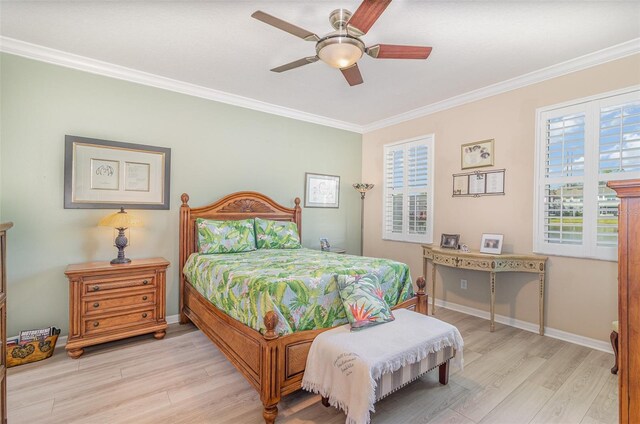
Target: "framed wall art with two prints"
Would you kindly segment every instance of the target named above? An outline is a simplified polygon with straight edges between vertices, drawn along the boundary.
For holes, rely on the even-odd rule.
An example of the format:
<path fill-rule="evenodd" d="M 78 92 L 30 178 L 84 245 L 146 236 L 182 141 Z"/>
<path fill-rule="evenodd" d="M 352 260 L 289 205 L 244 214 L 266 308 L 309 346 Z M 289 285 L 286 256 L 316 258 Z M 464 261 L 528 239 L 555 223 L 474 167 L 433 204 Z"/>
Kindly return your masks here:
<path fill-rule="evenodd" d="M 112 209 L 122 207 L 129 209 L 170 209 L 170 173 L 171 149 L 166 148 L 66 135 L 65 141 L 64 200 L 64 208 L 69 209 Z"/>

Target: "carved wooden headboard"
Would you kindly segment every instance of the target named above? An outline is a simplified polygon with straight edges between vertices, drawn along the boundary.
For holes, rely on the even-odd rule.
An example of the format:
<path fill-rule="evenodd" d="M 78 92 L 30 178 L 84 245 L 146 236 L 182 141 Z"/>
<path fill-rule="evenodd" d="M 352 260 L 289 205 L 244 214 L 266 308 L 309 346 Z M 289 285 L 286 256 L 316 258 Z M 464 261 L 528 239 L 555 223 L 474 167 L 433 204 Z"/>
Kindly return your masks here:
<path fill-rule="evenodd" d="M 258 217 L 265 219 L 296 222 L 300 238 L 302 234 L 300 198 L 294 198 L 295 205 L 293 209 L 284 207 L 262 193 L 245 191 L 230 194 L 211 204 L 197 208 L 192 208 L 188 205 L 189 195 L 184 192 L 181 197 L 182 203 L 180 210 L 179 270 L 180 278 L 180 293 L 182 294 L 184 279 L 182 270 L 190 254 L 197 251 L 197 242 L 195 220 L 201 218 L 220 220 L 238 220 Z"/>

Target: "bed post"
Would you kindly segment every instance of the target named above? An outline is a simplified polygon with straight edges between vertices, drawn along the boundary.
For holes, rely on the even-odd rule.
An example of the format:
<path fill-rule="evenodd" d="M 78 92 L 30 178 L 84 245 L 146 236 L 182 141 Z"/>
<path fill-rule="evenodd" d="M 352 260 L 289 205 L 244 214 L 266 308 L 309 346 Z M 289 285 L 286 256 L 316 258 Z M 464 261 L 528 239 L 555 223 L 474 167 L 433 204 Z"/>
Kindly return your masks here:
<path fill-rule="evenodd" d="M 278 321 L 278 317 L 276 313 L 272 311 L 268 311 L 263 318 L 266 330 L 263 336 L 265 341 L 262 345 L 262 368 L 260 397 L 263 404 L 263 416 L 266 424 L 273 424 L 278 414 L 278 410 L 277 405 L 279 402 L 281 394 L 280 381 L 280 373 L 278 369 L 278 336 L 275 331 Z"/>
<path fill-rule="evenodd" d="M 302 234 L 301 213 L 301 209 L 300 205 L 301 201 L 299 197 L 296 197 L 294 201 L 295 205 L 294 212 L 294 218 L 298 228 L 298 232 L 300 240 L 301 242 L 302 240 Z"/>
<path fill-rule="evenodd" d="M 425 292 L 426 284 L 426 280 L 421 276 L 417 278 L 416 283 L 418 290 L 416 294 L 417 298 L 416 312 L 421 313 L 428 316 L 428 297 Z"/>
<path fill-rule="evenodd" d="M 189 320 L 184 312 L 184 300 L 185 278 L 183 273 L 183 269 L 190 252 L 193 241 L 191 239 L 194 234 L 189 234 L 190 210 L 188 203 L 189 199 L 189 195 L 184 192 L 181 196 L 182 204 L 180 208 L 179 249 L 179 324 L 185 324 L 189 322 Z"/>

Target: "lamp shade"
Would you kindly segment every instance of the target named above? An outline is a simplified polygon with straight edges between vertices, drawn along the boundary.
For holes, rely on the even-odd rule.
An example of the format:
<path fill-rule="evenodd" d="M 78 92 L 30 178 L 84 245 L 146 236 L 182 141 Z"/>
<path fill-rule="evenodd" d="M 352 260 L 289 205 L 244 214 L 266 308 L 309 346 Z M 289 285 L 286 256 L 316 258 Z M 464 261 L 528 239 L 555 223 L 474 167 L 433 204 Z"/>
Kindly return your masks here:
<path fill-rule="evenodd" d="M 133 216 L 125 211 L 123 206 L 119 212 L 114 213 L 107 216 L 100 220 L 98 226 L 106 226 L 118 229 L 122 228 L 124 229 L 132 227 L 138 227 L 142 225 L 141 221 L 137 217 Z"/>
<path fill-rule="evenodd" d="M 341 69 L 350 67 L 361 58 L 365 49 L 364 43 L 357 38 L 349 35 L 344 30 L 338 30 L 325 37 L 317 43 L 316 48 L 317 55 L 322 61 L 335 68 Z"/>
<path fill-rule="evenodd" d="M 370 190 L 374 187 L 374 184 L 362 183 L 355 183 L 357 184 L 353 184 L 353 186 L 356 190 L 362 194 L 363 193 L 365 193 Z"/>
<path fill-rule="evenodd" d="M 330 44 L 321 49 L 318 53 L 319 58 L 332 67 L 342 69 L 350 66 L 357 62 L 362 56 L 362 50 L 355 45 L 348 43 L 336 43 L 334 44 Z"/>

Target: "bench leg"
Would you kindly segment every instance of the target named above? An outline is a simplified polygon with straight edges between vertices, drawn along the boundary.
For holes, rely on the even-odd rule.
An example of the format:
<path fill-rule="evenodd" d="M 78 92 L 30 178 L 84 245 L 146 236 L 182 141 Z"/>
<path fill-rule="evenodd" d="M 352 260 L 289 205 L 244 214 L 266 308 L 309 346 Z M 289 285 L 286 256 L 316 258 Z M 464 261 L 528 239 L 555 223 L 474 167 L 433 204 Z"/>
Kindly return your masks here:
<path fill-rule="evenodd" d="M 326 407 L 330 407 L 329 399 L 325 397 L 322 397 L 321 399 L 322 405 Z"/>
<path fill-rule="evenodd" d="M 449 374 L 449 364 L 450 360 L 447 360 L 447 361 L 439 366 L 439 380 L 440 384 L 444 385 L 448 384 Z"/>
<path fill-rule="evenodd" d="M 610 335 L 610 340 L 613 348 L 615 364 L 614 365 L 611 369 L 611 373 L 613 374 L 617 374 L 618 370 L 618 333 L 614 331 L 612 331 Z"/>

